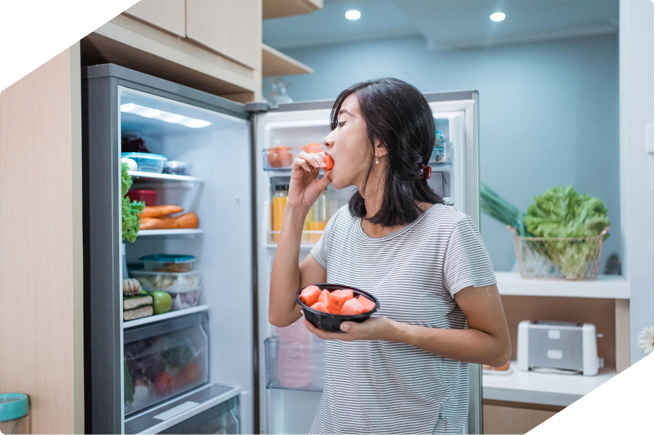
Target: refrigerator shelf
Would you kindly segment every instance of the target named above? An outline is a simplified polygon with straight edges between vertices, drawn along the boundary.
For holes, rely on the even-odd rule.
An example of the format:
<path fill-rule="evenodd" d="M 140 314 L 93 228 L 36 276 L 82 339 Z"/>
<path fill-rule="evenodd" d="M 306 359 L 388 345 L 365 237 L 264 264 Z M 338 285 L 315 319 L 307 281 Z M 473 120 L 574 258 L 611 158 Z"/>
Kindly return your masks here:
<path fill-rule="evenodd" d="M 167 402 L 130 417 L 125 420 L 124 434 L 152 434 L 161 433 L 176 425 L 192 418 L 210 409 L 224 404 L 238 397 L 242 388 L 232 387 L 209 383 L 182 395 L 178 396 Z M 230 412 L 234 406 L 227 406 L 225 411 Z M 238 398 L 234 404 L 238 407 Z"/>
<path fill-rule="evenodd" d="M 203 234 L 203 229 L 168 229 L 166 230 L 139 230 L 137 237 L 146 236 L 194 236 Z"/>
<path fill-rule="evenodd" d="M 130 175 L 137 181 L 141 179 L 146 181 L 175 182 L 205 183 L 203 179 L 196 177 L 170 174 L 160 173 L 156 173 L 137 171 L 128 171 L 129 175 Z"/>
<path fill-rule="evenodd" d="M 144 318 L 123 322 L 123 329 L 127 329 L 147 324 L 152 323 L 168 320 L 173 318 L 180 317 L 191 314 L 199 312 L 204 312 L 209 310 L 209 306 L 205 305 L 200 305 L 198 306 L 184 309 L 173 311 L 167 313 L 155 315 Z"/>

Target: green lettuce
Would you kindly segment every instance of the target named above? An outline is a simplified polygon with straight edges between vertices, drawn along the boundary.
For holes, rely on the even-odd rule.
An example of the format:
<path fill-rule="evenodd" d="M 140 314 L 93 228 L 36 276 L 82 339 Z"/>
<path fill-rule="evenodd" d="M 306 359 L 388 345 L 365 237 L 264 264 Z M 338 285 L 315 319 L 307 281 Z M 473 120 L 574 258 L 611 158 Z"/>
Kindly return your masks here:
<path fill-rule="evenodd" d="M 122 177 L 121 181 L 122 197 L 122 240 L 132 243 L 136 240 L 139 229 L 139 218 L 138 214 L 142 211 L 145 205 L 143 202 L 131 201 L 126 195 L 132 185 L 133 181 L 128 172 L 128 166 L 122 162 Z"/>
<path fill-rule="evenodd" d="M 593 197 L 586 194 L 580 194 L 571 186 L 562 187 L 557 186 L 547 190 L 541 195 L 534 198 L 534 203 L 530 205 L 524 218 L 524 222 L 529 232 L 536 237 L 551 238 L 584 238 L 600 235 L 611 223 L 607 216 L 607 209 L 599 198 Z M 583 279 L 588 263 L 596 258 L 598 246 L 597 241 L 592 239 L 576 241 L 544 241 L 545 249 L 542 254 L 560 268 L 562 273 L 569 279 Z M 610 236 L 606 233 L 603 240 Z"/>

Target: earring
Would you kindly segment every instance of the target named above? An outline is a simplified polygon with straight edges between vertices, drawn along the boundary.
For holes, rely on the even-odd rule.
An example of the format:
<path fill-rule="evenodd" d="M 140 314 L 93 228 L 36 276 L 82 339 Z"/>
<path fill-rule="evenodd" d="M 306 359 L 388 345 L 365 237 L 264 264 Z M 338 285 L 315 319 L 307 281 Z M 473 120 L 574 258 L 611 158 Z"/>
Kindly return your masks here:
<path fill-rule="evenodd" d="M 378 156 L 376 154 L 376 159 L 375 163 L 378 164 L 379 164 Z"/>

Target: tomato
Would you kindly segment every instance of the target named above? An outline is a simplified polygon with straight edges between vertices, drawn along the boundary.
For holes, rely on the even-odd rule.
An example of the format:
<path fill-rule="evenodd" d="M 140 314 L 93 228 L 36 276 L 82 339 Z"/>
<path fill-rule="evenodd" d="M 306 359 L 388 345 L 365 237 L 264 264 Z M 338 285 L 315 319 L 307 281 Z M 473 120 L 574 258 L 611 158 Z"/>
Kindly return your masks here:
<path fill-rule="evenodd" d="M 318 286 L 312 285 L 302 290 L 299 297 L 302 302 L 307 306 L 311 307 L 313 305 L 318 301 L 321 291 Z"/>
<path fill-rule="evenodd" d="M 291 166 L 293 162 L 293 156 L 291 152 L 290 153 L 291 148 L 281 145 L 274 148 L 270 148 L 268 151 L 268 160 L 271 167 L 279 168 L 284 167 Z"/>
<path fill-rule="evenodd" d="M 368 310 L 356 299 L 348 299 L 343 305 L 339 312 L 340 315 L 355 315 L 360 314 Z"/>
<path fill-rule="evenodd" d="M 323 151 L 323 147 L 321 144 L 315 143 L 309 143 L 304 147 L 304 151 L 308 153 L 319 153 Z"/>
<path fill-rule="evenodd" d="M 327 171 L 331 170 L 334 166 L 334 161 L 330 155 L 328 154 L 327 153 L 324 159 L 324 163 L 326 164 L 325 170 Z"/>

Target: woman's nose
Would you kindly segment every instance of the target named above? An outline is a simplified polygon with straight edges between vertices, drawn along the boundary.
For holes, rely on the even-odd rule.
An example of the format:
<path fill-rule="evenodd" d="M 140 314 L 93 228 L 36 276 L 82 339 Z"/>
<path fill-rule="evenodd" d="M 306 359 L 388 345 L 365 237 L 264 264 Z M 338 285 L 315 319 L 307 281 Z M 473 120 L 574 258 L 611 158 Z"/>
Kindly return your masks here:
<path fill-rule="evenodd" d="M 329 133 L 323 140 L 323 145 L 328 148 L 333 146 L 334 144 L 334 138 L 332 134 L 333 133 Z"/>

